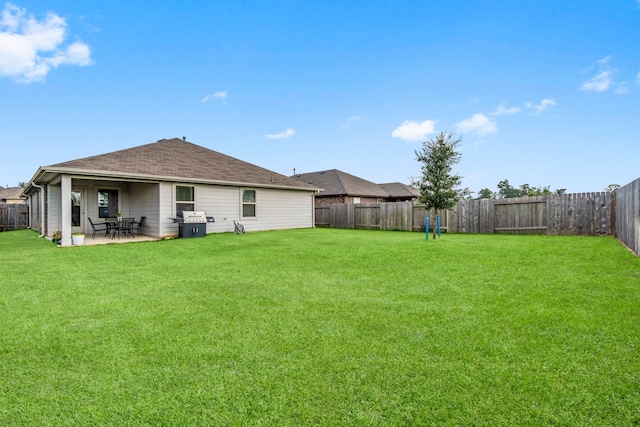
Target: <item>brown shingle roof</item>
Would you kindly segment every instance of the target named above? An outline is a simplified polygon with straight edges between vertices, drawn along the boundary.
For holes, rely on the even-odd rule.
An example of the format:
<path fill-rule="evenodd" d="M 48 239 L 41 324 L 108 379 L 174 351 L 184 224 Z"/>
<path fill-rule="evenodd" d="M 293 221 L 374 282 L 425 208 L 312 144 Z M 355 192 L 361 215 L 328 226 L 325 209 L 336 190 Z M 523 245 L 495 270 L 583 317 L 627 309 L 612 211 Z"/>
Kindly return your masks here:
<path fill-rule="evenodd" d="M 389 183 L 379 184 L 389 195 L 389 197 L 394 198 L 400 198 L 405 199 L 416 198 L 420 196 L 419 190 L 405 184 L 398 182 Z"/>
<path fill-rule="evenodd" d="M 323 191 L 319 192 L 317 196 L 340 196 L 338 195 L 386 198 L 388 195 L 386 191 L 376 184 L 358 177 L 349 174 L 336 169 L 306 173 L 293 175 L 295 178 L 301 181 L 323 189 Z"/>
<path fill-rule="evenodd" d="M 23 188 L 21 187 L 7 187 L 9 188 L 0 187 L 0 201 L 13 200 L 17 200 L 23 198 L 22 195 Z"/>
<path fill-rule="evenodd" d="M 131 148 L 60 163 L 42 168 L 47 169 L 60 168 L 86 171 L 91 174 L 108 173 L 109 175 L 120 174 L 127 176 L 164 177 L 180 178 L 196 181 L 211 182 L 238 183 L 245 185 L 256 185 L 312 189 L 317 187 L 226 155 L 177 138 L 160 140 L 156 142 Z"/>

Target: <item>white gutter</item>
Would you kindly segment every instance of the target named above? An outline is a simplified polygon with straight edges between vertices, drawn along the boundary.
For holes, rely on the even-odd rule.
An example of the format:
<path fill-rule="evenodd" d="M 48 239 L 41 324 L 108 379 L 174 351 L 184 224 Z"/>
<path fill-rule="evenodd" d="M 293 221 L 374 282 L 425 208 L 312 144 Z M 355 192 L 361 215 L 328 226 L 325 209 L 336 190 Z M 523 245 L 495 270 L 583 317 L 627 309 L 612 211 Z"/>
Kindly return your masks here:
<path fill-rule="evenodd" d="M 44 217 L 44 187 L 36 184 L 36 183 L 32 181 L 30 185 L 40 190 L 40 208 L 41 210 L 40 215 L 41 225 L 40 223 L 41 228 L 41 232 L 39 236 L 39 237 L 43 237 L 45 236 Z M 31 215 L 29 215 L 29 228 L 31 228 Z"/>

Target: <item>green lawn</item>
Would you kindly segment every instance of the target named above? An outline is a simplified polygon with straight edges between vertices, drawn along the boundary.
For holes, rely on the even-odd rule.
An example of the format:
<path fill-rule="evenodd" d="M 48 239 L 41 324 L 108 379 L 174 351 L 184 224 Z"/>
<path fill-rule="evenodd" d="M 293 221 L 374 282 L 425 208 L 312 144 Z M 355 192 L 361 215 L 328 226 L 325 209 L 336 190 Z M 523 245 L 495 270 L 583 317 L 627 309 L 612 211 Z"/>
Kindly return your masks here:
<path fill-rule="evenodd" d="M 0 232 L 0 426 L 128 425 L 369 426 L 461 425 L 466 426 L 523 425 L 640 426 L 640 260 L 612 238 L 588 237 L 445 235 L 436 242 L 419 233 L 318 229 L 210 235 L 205 238 L 114 245 L 59 248 L 31 231 Z"/>

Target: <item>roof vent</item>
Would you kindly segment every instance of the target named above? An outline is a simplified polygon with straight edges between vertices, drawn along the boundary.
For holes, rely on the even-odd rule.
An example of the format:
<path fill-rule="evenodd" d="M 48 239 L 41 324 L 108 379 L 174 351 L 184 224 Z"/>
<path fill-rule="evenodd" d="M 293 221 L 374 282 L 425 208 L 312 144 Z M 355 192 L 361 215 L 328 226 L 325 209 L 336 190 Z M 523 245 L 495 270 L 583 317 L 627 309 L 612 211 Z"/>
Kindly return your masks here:
<path fill-rule="evenodd" d="M 182 137 L 183 141 L 186 141 L 186 136 L 184 136 Z"/>

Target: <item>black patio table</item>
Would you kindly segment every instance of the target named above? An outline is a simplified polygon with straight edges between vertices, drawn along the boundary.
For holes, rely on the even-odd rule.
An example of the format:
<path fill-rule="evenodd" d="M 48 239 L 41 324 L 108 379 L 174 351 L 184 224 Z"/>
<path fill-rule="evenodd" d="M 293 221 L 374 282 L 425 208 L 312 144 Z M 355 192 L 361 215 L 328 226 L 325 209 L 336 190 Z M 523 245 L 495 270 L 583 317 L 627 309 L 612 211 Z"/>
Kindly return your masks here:
<path fill-rule="evenodd" d="M 109 218 L 104 221 L 107 225 L 108 231 L 107 233 L 110 234 L 111 239 L 115 239 L 116 235 L 117 235 L 119 239 L 121 235 L 133 237 L 136 238 L 133 232 L 136 222 L 134 218 L 127 218 L 113 219 Z"/>

